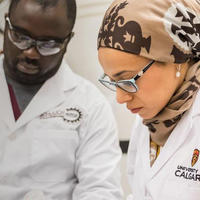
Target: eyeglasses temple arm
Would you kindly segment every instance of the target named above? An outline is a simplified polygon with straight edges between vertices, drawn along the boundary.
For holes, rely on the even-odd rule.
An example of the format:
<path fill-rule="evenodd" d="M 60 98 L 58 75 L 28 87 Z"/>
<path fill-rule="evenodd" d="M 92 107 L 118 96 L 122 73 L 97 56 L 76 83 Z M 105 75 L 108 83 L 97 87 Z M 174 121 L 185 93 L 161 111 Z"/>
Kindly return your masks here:
<path fill-rule="evenodd" d="M 143 75 L 151 66 L 155 61 L 156 60 L 152 60 L 149 64 L 146 64 L 148 65 L 144 67 L 144 69 L 139 72 L 134 79 L 135 81 Z"/>

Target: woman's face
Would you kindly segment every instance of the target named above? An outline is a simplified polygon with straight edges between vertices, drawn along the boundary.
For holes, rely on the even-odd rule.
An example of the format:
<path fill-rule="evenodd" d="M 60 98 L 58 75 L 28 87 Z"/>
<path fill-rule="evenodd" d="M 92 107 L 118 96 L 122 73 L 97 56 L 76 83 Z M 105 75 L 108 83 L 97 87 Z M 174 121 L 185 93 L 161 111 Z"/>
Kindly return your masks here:
<path fill-rule="evenodd" d="M 184 76 L 177 78 L 176 76 L 177 68 L 177 64 L 172 64 L 160 63 L 156 62 L 135 82 L 139 89 L 136 93 L 129 93 L 117 87 L 116 94 L 116 98 L 117 102 L 121 104 L 125 103 L 128 109 L 133 113 L 137 113 L 144 119 L 150 119 L 157 115 L 165 106 L 181 83 L 182 83 Z M 113 49 L 109 48 L 100 48 L 98 53 L 99 57 L 100 64 L 102 65 L 104 72 L 113 81 L 117 81 L 127 79 L 131 79 L 148 64 L 151 60 L 145 58 L 137 55 L 127 53 Z"/>

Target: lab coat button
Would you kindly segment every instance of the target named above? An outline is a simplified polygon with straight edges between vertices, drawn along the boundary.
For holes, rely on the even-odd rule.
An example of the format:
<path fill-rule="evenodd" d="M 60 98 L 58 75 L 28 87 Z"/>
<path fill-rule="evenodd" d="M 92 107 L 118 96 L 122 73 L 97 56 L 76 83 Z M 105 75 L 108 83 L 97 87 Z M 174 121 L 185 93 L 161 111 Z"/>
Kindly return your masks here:
<path fill-rule="evenodd" d="M 36 190 L 32 191 L 29 192 L 25 195 L 24 200 L 45 200 L 45 197 L 42 191 Z"/>

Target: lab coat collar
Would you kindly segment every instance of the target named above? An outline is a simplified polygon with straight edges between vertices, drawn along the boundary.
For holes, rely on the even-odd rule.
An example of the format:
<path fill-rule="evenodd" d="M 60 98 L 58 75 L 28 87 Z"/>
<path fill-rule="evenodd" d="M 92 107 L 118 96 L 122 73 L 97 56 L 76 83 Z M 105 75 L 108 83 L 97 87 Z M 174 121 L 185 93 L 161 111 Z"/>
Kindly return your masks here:
<path fill-rule="evenodd" d="M 10 129 L 11 132 L 11 126 L 12 128 L 15 124 L 15 120 L 11 103 L 10 98 L 8 87 L 6 80 L 4 71 L 3 66 L 3 54 L 1 54 L 0 57 L 0 91 L 0 112 L 1 110 L 0 119 L 1 121 L 5 122 L 6 126 Z"/>
<path fill-rule="evenodd" d="M 73 73 L 71 69 L 65 61 L 63 59 L 63 61 L 57 73 L 51 78 L 45 82 L 44 86 L 47 87 L 48 87 L 55 84 L 60 87 L 58 88 L 56 88 L 56 90 L 60 89 L 60 91 L 64 91 L 64 92 L 74 88 L 78 85 L 78 80 L 77 75 Z"/>
<path fill-rule="evenodd" d="M 196 115 L 200 115 L 200 102 L 199 104 L 200 98 L 200 92 L 198 92 L 195 100 L 190 110 L 187 111 L 183 116 L 181 120 L 177 125 L 170 136 L 169 137 L 165 145 L 162 149 L 160 153 L 160 154 L 152 167 L 150 171 L 151 171 L 149 178 L 153 178 L 165 164 L 173 155 L 177 150 L 187 139 L 189 135 L 190 131 L 190 130 L 192 127 L 193 119 Z M 148 146 L 150 149 L 149 145 Z"/>
<path fill-rule="evenodd" d="M 150 167 L 150 157 L 149 159 L 150 146 L 149 144 L 150 138 L 148 129 L 145 125 L 143 128 L 143 137 L 141 141 L 140 145 L 141 147 L 142 144 L 143 148 L 139 148 L 139 154 L 141 155 L 142 159 L 142 165 L 145 169 L 145 173 L 146 174 L 142 175 L 146 177 L 146 181 L 151 180 L 162 168 L 178 149 L 187 139 L 189 135 L 190 131 L 192 127 L 193 119 L 195 116 L 200 115 L 200 92 L 198 92 L 195 100 L 190 110 L 187 111 L 183 116 L 181 120 L 177 125 L 170 136 L 169 137 L 165 145 L 161 150 L 160 154 L 154 163 L 152 167 Z"/>
<path fill-rule="evenodd" d="M 4 116 L 3 117 L 10 129 L 12 133 L 13 132 L 28 122 L 32 119 L 38 116 L 61 103 L 65 100 L 65 92 L 72 89 L 76 87 L 78 83 L 78 79 L 76 75 L 72 72 L 68 65 L 63 61 L 57 73 L 43 84 L 43 85 L 37 93 L 33 98 L 22 114 L 16 122 L 15 121 L 12 108 L 10 101 L 10 98 L 6 81 L 3 68 L 3 58 L 2 56 L 0 57 L 1 61 L 1 74 L 3 74 L 3 76 L 1 80 L 1 87 L 2 87 L 1 91 L 3 98 L 3 99 L 0 104 L 0 109 L 2 110 L 3 109 Z"/>
<path fill-rule="evenodd" d="M 188 136 L 192 127 L 192 117 L 190 111 L 188 111 L 177 125 L 170 136 L 169 137 L 164 147 L 161 149 L 160 154 L 154 163 L 151 169 L 151 173 L 150 178 L 151 178 L 156 175 L 156 174 L 167 162 L 174 154 L 178 149 L 187 139 Z"/>

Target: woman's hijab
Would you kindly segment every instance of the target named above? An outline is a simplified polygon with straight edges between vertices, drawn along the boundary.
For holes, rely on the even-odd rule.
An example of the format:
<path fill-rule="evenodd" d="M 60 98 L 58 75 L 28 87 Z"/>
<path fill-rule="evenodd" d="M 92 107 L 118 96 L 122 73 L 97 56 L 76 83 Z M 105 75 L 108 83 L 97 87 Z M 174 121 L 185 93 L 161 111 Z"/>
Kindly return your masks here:
<path fill-rule="evenodd" d="M 163 146 L 168 138 L 171 132 L 187 110 L 189 110 L 192 105 L 200 85 L 200 0 L 115 0 L 106 12 L 98 37 L 98 48 L 103 47 L 111 48 L 138 55 L 157 61 L 171 63 L 184 63 L 190 61 L 193 63 L 189 68 L 183 83 L 160 113 L 152 119 L 144 120 L 143 123 L 148 127 L 151 134 L 151 139 L 157 144 Z"/>

